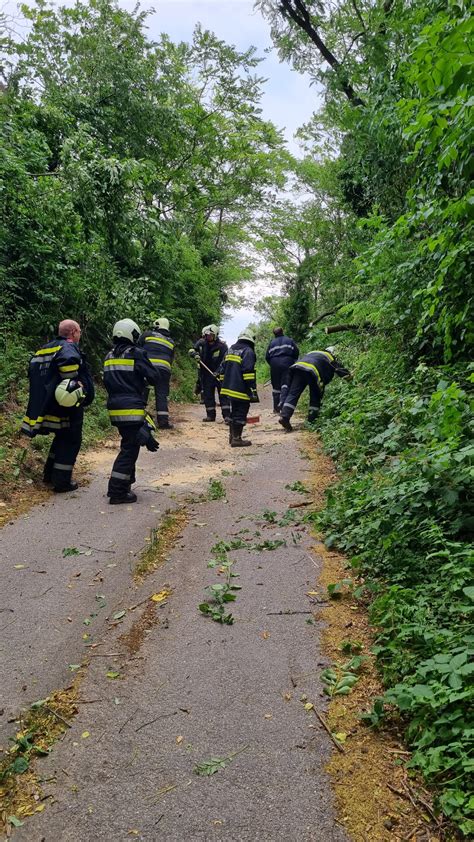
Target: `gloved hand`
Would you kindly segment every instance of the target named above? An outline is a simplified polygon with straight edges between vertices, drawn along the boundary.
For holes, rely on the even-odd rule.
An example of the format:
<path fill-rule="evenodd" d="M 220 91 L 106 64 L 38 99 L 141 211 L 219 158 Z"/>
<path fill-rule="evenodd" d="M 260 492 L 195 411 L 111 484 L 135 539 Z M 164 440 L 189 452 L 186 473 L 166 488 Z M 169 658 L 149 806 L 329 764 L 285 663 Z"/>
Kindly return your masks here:
<path fill-rule="evenodd" d="M 258 394 L 256 388 L 252 388 L 251 390 L 250 397 L 250 403 L 256 403 L 260 402 Z"/>
<path fill-rule="evenodd" d="M 159 443 L 150 433 L 149 437 L 145 446 L 148 451 L 152 452 L 156 452 L 159 448 Z"/>
<path fill-rule="evenodd" d="M 152 434 L 152 428 L 146 420 L 139 430 L 137 434 L 137 442 L 140 447 L 144 446 L 153 453 L 159 448 L 159 444 L 154 438 Z"/>
<path fill-rule="evenodd" d="M 193 348 L 192 348 L 188 350 L 188 354 L 190 357 L 195 359 L 199 357 L 199 355 L 197 351 Z"/>

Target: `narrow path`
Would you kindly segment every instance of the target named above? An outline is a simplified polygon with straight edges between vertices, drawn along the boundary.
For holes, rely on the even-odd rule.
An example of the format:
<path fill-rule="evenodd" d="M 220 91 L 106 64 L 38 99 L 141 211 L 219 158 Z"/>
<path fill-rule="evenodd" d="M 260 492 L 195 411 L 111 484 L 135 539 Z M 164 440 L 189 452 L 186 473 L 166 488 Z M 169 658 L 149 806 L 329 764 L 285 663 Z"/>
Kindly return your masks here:
<path fill-rule="evenodd" d="M 121 654 L 91 658 L 80 688 L 83 701 L 71 728 L 40 766 L 46 793 L 53 797 L 45 810 L 15 832 L 15 839 L 36 842 L 143 839 L 148 840 L 346 840 L 346 836 L 334 819 L 331 789 L 323 767 L 331 752 L 329 738 L 303 704 L 308 700 L 323 706 L 319 673 L 326 664 L 319 651 L 319 628 L 311 613 L 319 560 L 309 553 L 311 538 L 305 526 L 289 519 L 302 510 L 288 508 L 303 497 L 286 486 L 308 479 L 309 464 L 298 451 L 298 436 L 284 436 L 271 416 L 266 395 L 260 426 L 248 429 L 255 446 L 239 451 L 229 449 L 224 425 L 202 425 L 200 407 L 187 407 L 175 433 L 162 437 L 158 455 L 141 454 L 138 478 L 140 505 L 108 508 L 103 490 L 113 454 L 109 449 L 93 457 L 94 480 L 73 499 L 56 498 L 2 532 L 4 589 L 0 607 L 9 609 L 0 615 L 3 696 L 8 714 L 72 680 L 68 665 L 80 663 L 91 640 L 103 646 L 93 652 Z M 138 587 L 130 574 L 150 528 L 156 527 L 165 509 L 186 505 L 188 523 L 163 564 Z M 223 581 L 223 574 L 206 566 L 218 541 L 241 543 L 227 552 L 241 588 L 230 607 L 236 623 L 225 627 L 198 613 L 207 585 Z M 194 768 L 213 757 L 231 758 L 223 769 L 210 777 L 195 775 Z M 198 503 L 211 478 L 222 480 L 227 497 Z M 171 592 L 166 601 L 150 608 L 149 596 L 166 588 Z M 91 554 L 62 557 L 64 547 L 75 547 Z M 123 612 L 118 625 L 110 624 L 114 614 Z M 10 726 L 2 718 L 4 735 Z M 144 600 L 142 608 L 128 610 Z"/>

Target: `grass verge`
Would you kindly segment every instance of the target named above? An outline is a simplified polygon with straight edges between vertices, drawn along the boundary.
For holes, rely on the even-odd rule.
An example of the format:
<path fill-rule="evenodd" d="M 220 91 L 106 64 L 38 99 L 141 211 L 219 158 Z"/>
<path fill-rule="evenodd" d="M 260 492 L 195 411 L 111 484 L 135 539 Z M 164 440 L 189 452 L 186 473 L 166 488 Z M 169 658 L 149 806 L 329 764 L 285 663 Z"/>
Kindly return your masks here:
<path fill-rule="evenodd" d="M 328 599 L 328 587 L 348 579 L 349 562 L 344 556 L 327 548 L 318 537 L 313 551 L 324 560 L 319 585 L 320 594 L 326 601 L 317 616 L 325 622 L 322 637 L 324 650 L 338 669 L 355 651 L 364 657 L 358 680 L 349 693 L 333 696 L 329 704 L 327 722 L 332 733 L 344 744 L 344 753 L 334 752 L 327 766 L 335 793 L 339 816 L 354 842 L 394 842 L 400 840 L 441 842 L 458 838 L 448 822 L 436 818 L 432 803 L 432 797 L 422 786 L 419 777 L 409 773 L 404 764 L 411 757 L 395 724 L 384 725 L 376 730 L 368 727 L 361 719 L 361 714 L 371 709 L 374 698 L 384 693 L 372 650 L 375 644 L 374 631 L 370 626 L 367 603 L 354 597 L 354 589 L 346 586 L 336 593 L 336 599 Z M 314 434 L 305 434 L 305 453 L 310 456 L 314 468 L 313 493 L 316 511 L 324 505 L 324 491 L 336 480 L 333 462 L 315 445 Z"/>

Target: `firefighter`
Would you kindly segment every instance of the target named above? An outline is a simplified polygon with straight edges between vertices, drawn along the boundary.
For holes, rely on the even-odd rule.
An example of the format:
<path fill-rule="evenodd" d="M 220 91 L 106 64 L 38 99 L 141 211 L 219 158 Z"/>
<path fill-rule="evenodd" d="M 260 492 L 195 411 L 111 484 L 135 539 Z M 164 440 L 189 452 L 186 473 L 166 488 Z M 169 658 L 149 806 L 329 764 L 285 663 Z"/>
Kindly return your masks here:
<path fill-rule="evenodd" d="M 169 419 L 169 411 L 168 400 L 170 388 L 171 368 L 174 357 L 175 344 L 170 334 L 169 327 L 169 320 L 163 317 L 154 321 L 152 329 L 143 333 L 137 344 L 146 351 L 151 362 L 159 374 L 159 378 L 155 384 L 155 399 L 157 424 L 159 429 L 174 429 Z"/>
<path fill-rule="evenodd" d="M 288 387 L 290 366 L 298 360 L 299 350 L 294 340 L 285 335 L 282 327 L 278 327 L 273 330 L 274 337 L 270 342 L 268 346 L 265 359 L 270 367 L 272 388 L 273 408 L 273 413 L 278 413 L 281 405 L 284 403 Z"/>
<path fill-rule="evenodd" d="M 236 343 L 232 345 L 224 360 L 223 369 L 223 384 L 220 393 L 230 399 L 231 409 L 229 431 L 229 442 L 232 447 L 244 447 L 252 445 L 249 439 L 242 439 L 243 428 L 246 424 L 250 403 L 259 401 L 256 386 L 256 374 L 255 370 L 256 358 L 254 347 L 255 343 L 255 333 L 249 328 L 240 333 Z"/>
<path fill-rule="evenodd" d="M 200 380 L 206 411 L 206 416 L 202 421 L 207 422 L 216 422 L 216 404 L 215 393 L 217 388 L 218 397 L 224 422 L 229 424 L 230 416 L 230 403 L 227 399 L 221 400 L 220 387 L 221 383 L 218 372 L 228 349 L 227 343 L 219 339 L 217 326 L 213 323 L 203 328 L 201 338 L 189 352 L 190 356 L 203 363 L 200 367 Z"/>
<path fill-rule="evenodd" d="M 152 433 L 156 428 L 151 418 L 146 412 L 148 392 L 147 384 L 155 385 L 159 376 L 146 351 L 137 345 L 140 335 L 138 324 L 127 318 L 117 322 L 113 329 L 113 338 L 114 346 L 104 361 L 104 384 L 108 394 L 107 407 L 111 423 L 118 428 L 121 438 L 120 450 L 113 466 L 108 485 L 107 495 L 111 504 L 133 503 L 137 501 L 137 495 L 131 491 L 131 485 L 136 481 L 135 468 L 141 446 L 145 446 L 150 452 L 155 452 L 159 446 Z"/>
<path fill-rule="evenodd" d="M 84 353 L 79 348 L 81 329 L 78 323 L 70 319 L 60 321 L 57 337 L 38 350 L 31 359 L 29 365 L 29 397 L 27 409 L 21 427 L 21 432 L 32 438 L 38 435 L 55 434 L 43 470 L 43 482 L 52 484 L 55 492 L 62 493 L 77 490 L 78 484 L 72 480 L 73 469 L 81 446 L 84 408 L 93 402 L 95 392 L 94 386 Z"/>
<path fill-rule="evenodd" d="M 305 388 L 309 387 L 310 404 L 308 412 L 308 422 L 314 422 L 318 416 L 325 387 L 333 378 L 335 374 L 342 378 L 352 379 L 352 375 L 349 370 L 343 367 L 334 356 L 334 348 L 329 347 L 324 350 L 311 351 L 300 358 L 290 369 L 290 379 L 288 391 L 280 413 L 279 422 L 288 433 L 292 431 L 290 419 L 294 412 L 300 397 Z"/>

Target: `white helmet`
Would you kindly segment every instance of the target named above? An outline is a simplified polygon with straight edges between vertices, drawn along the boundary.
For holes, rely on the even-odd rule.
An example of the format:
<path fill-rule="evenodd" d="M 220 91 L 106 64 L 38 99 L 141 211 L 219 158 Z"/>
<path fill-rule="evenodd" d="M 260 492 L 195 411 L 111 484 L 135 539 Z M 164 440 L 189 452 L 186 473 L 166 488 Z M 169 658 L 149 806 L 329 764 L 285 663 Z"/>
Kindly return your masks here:
<path fill-rule="evenodd" d="M 335 352 L 335 347 L 333 346 L 329 346 L 325 348 L 325 351 L 334 356 Z"/>
<path fill-rule="evenodd" d="M 252 329 L 248 327 L 239 334 L 238 339 L 243 339 L 252 342 L 254 345 L 256 341 L 256 335 L 255 333 Z"/>
<path fill-rule="evenodd" d="M 83 387 L 79 384 L 77 380 L 69 379 L 64 379 L 57 385 L 55 392 L 55 398 L 57 403 L 61 406 L 70 408 L 79 406 L 85 398 L 85 393 Z"/>
<path fill-rule="evenodd" d="M 215 324 L 211 324 L 203 328 L 202 335 L 205 336 L 211 334 L 212 334 L 217 337 L 219 332 L 218 328 Z"/>
<path fill-rule="evenodd" d="M 126 318 L 118 321 L 114 326 L 112 334 L 114 339 L 126 338 L 130 340 L 131 342 L 136 343 L 140 335 L 140 329 L 136 323 L 130 319 Z"/>
<path fill-rule="evenodd" d="M 156 319 L 153 324 L 154 327 L 158 329 L 163 329 L 168 331 L 169 329 L 169 324 L 170 326 L 169 320 L 165 317 L 161 317 L 163 318 Z"/>

